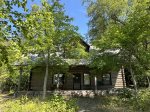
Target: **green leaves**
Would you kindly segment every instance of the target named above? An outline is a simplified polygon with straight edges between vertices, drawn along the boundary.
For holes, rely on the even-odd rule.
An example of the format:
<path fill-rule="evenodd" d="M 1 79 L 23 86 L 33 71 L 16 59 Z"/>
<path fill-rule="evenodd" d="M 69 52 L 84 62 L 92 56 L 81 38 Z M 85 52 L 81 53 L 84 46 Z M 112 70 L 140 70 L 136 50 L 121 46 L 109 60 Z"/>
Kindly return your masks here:
<path fill-rule="evenodd" d="M 121 24 L 123 25 L 125 20 L 126 20 L 129 10 L 128 12 L 129 9 L 128 2 L 127 0 L 97 0 L 95 1 L 87 2 L 88 4 L 87 13 L 88 11 L 88 15 L 90 18 L 89 25 L 90 31 L 89 29 L 89 34 L 91 39 L 99 38 L 104 33 L 107 28 L 108 25 L 112 23 Z"/>
<path fill-rule="evenodd" d="M 109 69 L 109 64 L 113 69 L 113 64 L 108 63 L 107 60 L 112 59 L 110 60 L 116 67 L 115 62 L 112 61 L 113 59 L 110 54 L 106 54 L 106 60 L 104 55 L 106 51 L 110 50 L 114 51 L 118 49 L 119 50 L 120 50 L 118 54 L 114 55 L 114 56 L 120 64 L 118 65 L 123 65 L 128 68 L 129 67 L 129 63 L 131 62 L 134 69 L 135 74 L 145 74 L 144 72 L 150 69 L 150 53 L 149 55 L 150 49 L 149 44 L 148 44 L 150 37 L 149 38 L 150 33 L 149 28 L 150 30 L 150 22 L 149 24 L 150 19 L 149 10 L 145 7 L 149 7 L 148 1 L 147 0 L 141 1 L 131 1 L 133 2 L 123 1 L 98 0 L 95 2 L 91 2 L 91 3 L 87 9 L 90 17 L 91 17 L 91 22 L 90 20 L 89 25 L 91 29 L 89 32 L 95 35 L 90 35 L 93 39 L 92 43 L 93 43 L 97 50 L 96 49 L 97 52 L 93 54 L 95 57 L 92 63 L 93 64 L 97 67 L 102 69 L 103 70 L 104 70 L 106 65 Z M 102 55 L 97 55 L 97 54 L 101 54 Z"/>
<path fill-rule="evenodd" d="M 54 29 L 53 16 L 51 11 L 50 10 L 51 6 L 47 3 L 45 3 L 42 7 L 35 5 L 33 5 L 32 10 L 32 12 L 27 16 L 25 21 L 22 24 L 22 30 L 23 34 L 26 39 L 27 44 L 26 46 L 29 51 L 44 51 L 52 46 L 54 35 Z"/>

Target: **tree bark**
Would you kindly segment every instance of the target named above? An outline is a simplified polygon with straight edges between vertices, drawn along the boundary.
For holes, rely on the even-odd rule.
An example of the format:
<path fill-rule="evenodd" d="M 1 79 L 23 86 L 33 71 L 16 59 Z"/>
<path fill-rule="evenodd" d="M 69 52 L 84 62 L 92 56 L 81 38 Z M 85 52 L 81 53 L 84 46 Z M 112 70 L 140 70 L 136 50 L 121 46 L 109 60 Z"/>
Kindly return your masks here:
<path fill-rule="evenodd" d="M 23 68 L 21 66 L 20 68 L 20 72 L 19 76 L 18 87 L 17 91 L 18 93 L 21 89 L 21 81 L 23 72 Z"/>
<path fill-rule="evenodd" d="M 59 90 L 59 87 L 60 83 L 59 85 L 60 81 L 59 78 L 59 74 L 57 74 L 57 90 Z"/>
<path fill-rule="evenodd" d="M 95 94 L 97 94 L 97 76 L 95 76 L 94 79 L 95 83 L 94 81 L 95 85 Z"/>
<path fill-rule="evenodd" d="M 46 70 L 44 79 L 43 90 L 43 94 L 42 99 L 44 100 L 46 97 L 47 86 L 47 82 L 49 71 L 48 72 L 49 64 L 49 51 L 48 49 L 48 54 L 46 62 Z"/>
<path fill-rule="evenodd" d="M 148 76 L 147 77 L 148 87 L 150 90 L 150 80 Z"/>
<path fill-rule="evenodd" d="M 132 69 L 131 62 L 130 63 L 130 71 L 133 82 L 135 91 L 137 94 L 137 83 Z"/>

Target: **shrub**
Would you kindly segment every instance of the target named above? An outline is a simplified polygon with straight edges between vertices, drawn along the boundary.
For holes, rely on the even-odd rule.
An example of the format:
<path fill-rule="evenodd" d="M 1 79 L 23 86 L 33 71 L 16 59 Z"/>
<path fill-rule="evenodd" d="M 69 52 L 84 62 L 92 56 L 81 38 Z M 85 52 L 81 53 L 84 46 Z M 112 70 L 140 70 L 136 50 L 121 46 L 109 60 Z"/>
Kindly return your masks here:
<path fill-rule="evenodd" d="M 133 107 L 134 110 L 139 110 L 145 112 L 149 112 L 150 108 L 150 89 L 146 89 L 148 90 L 140 90 L 137 95 L 137 97 L 135 97 L 132 99 Z"/>
<path fill-rule="evenodd" d="M 44 101 L 39 100 L 39 98 L 31 99 L 27 98 L 29 97 L 24 96 L 19 99 L 13 100 L 9 100 L 4 103 L 2 107 L 2 111 L 7 112 L 76 112 L 77 108 L 77 107 L 74 100 L 66 100 L 61 96 L 55 95 L 53 96 L 52 96 L 46 100 Z"/>
<path fill-rule="evenodd" d="M 149 112 L 150 108 L 150 89 L 147 89 L 139 90 L 136 94 L 135 91 L 127 89 L 122 89 L 124 90 L 120 90 L 119 95 L 119 96 L 116 101 L 117 104 L 119 101 L 119 105 L 122 104 L 120 105 L 124 106 L 133 111 L 140 112 Z"/>
<path fill-rule="evenodd" d="M 128 88 L 124 88 L 122 89 L 118 89 L 117 91 L 120 98 L 130 98 L 134 96 L 134 90 Z"/>

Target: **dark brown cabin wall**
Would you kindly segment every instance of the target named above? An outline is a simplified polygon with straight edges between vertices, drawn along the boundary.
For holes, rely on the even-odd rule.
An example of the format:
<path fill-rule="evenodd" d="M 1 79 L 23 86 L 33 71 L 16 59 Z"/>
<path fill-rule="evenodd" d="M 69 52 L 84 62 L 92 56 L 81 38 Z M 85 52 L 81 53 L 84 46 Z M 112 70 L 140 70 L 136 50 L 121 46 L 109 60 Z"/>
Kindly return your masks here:
<path fill-rule="evenodd" d="M 47 82 L 47 90 L 52 90 L 53 88 L 52 83 L 53 85 L 53 76 L 50 74 L 49 74 Z M 45 75 L 45 74 L 44 73 L 44 75 Z"/>
<path fill-rule="evenodd" d="M 44 82 L 45 70 L 43 69 L 36 68 L 38 69 L 34 69 L 32 72 L 32 78 L 30 84 L 31 82 L 31 90 L 43 90 L 43 84 Z M 47 84 L 47 90 L 51 90 L 52 86 L 51 87 L 52 83 L 52 76 L 49 75 L 48 77 Z"/>
<path fill-rule="evenodd" d="M 69 75 L 65 75 L 65 80 L 63 88 L 65 90 L 73 90 L 73 74 L 76 73 L 80 73 L 81 75 L 81 90 L 94 90 L 95 88 L 94 76 L 93 75 L 89 73 L 89 68 L 84 66 L 78 66 L 74 67 L 71 67 L 69 71 L 70 72 Z M 111 77 L 112 85 L 99 85 L 98 84 L 97 89 L 105 89 L 118 88 L 122 88 L 126 87 L 125 80 L 125 78 L 124 73 L 122 69 L 118 70 L 120 71 L 115 72 L 111 72 Z M 32 71 L 32 77 L 30 85 L 31 83 L 31 90 L 43 90 L 43 83 L 45 72 L 45 70 L 36 69 Z M 50 76 L 49 74 L 47 84 L 47 90 L 52 90 L 54 89 L 53 85 L 52 81 L 53 83 L 53 76 Z M 90 74 L 90 84 L 89 86 L 85 86 L 84 83 L 84 73 L 86 73 Z M 100 78 L 101 75 L 99 75 L 98 77 L 97 75 L 97 81 L 99 77 Z"/>
<path fill-rule="evenodd" d="M 64 89 L 67 90 L 73 90 L 73 75 L 70 74 L 66 76 L 65 79 Z"/>
<path fill-rule="evenodd" d="M 100 84 L 102 85 L 98 84 L 98 81 L 97 84 L 97 89 L 100 90 L 105 89 L 120 88 L 125 88 L 126 87 L 125 76 L 124 72 L 123 71 L 125 70 L 121 69 L 120 70 L 113 72 L 111 72 L 111 81 L 110 79 L 111 83 L 111 84 L 106 85 Z M 97 81 L 100 80 L 101 80 L 102 76 L 102 74 L 98 74 L 100 75 L 97 75 Z M 92 81 L 93 86 L 92 84 L 92 88 L 95 89 L 93 87 L 95 86 L 94 82 L 94 78 Z"/>
<path fill-rule="evenodd" d="M 33 70 L 35 71 L 32 71 L 32 75 L 31 86 L 31 90 L 42 90 L 43 84 L 44 76 L 42 72 L 37 71 Z"/>
<path fill-rule="evenodd" d="M 84 85 L 84 73 L 86 73 L 90 75 L 89 71 L 90 70 L 89 67 L 87 67 L 83 65 L 80 65 L 80 66 L 70 67 L 70 70 L 69 71 L 73 75 L 73 74 L 79 73 L 81 75 L 81 90 L 91 90 L 92 87 L 91 87 L 91 84 L 87 86 L 86 85 Z M 73 77 L 72 77 L 72 80 L 73 80 Z M 91 82 L 92 82 L 92 79 Z M 69 85 L 69 83 L 68 84 Z M 73 83 L 73 82 L 72 82 Z M 72 86 L 73 87 L 73 86 Z M 73 89 L 73 88 L 72 89 Z"/>
<path fill-rule="evenodd" d="M 95 88 L 95 79 L 93 75 L 91 74 L 90 73 L 91 83 L 91 90 L 94 90 Z"/>

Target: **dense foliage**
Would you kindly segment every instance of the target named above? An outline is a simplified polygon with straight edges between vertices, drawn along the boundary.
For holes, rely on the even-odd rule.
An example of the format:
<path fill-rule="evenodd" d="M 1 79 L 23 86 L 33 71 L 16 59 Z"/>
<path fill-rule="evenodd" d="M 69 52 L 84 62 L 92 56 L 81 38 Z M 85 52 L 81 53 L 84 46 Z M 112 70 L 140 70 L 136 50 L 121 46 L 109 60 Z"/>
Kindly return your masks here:
<path fill-rule="evenodd" d="M 127 107 L 129 112 L 131 111 L 142 112 L 148 112 L 150 109 L 149 104 L 150 106 L 150 102 L 149 100 L 150 96 L 150 92 L 149 88 L 148 90 L 142 89 L 144 90 L 139 90 L 137 94 L 137 97 L 134 93 L 133 90 L 129 89 L 123 89 L 125 90 L 121 90 L 120 93 L 116 99 L 113 100 L 117 103 L 118 106 L 122 106 Z"/>
<path fill-rule="evenodd" d="M 150 36 L 150 23 L 149 25 L 150 18 L 150 14 L 149 16 L 150 11 L 149 9 L 150 5 L 148 0 L 138 1 L 140 0 L 130 0 L 132 1 L 124 0 L 119 1 L 117 0 L 96 0 L 91 1 L 87 1 L 88 6 L 87 11 L 90 18 L 89 25 L 89 34 L 92 42 L 94 46 L 93 52 L 91 56 L 92 61 L 91 66 L 96 68 L 101 71 L 109 71 L 106 69 L 110 68 L 110 70 L 116 69 L 116 67 L 121 68 L 121 66 L 128 69 L 132 77 L 133 83 L 136 90 L 137 90 L 137 79 L 142 79 L 143 76 L 148 78 L 147 79 L 148 83 L 149 81 L 150 59 L 150 48 L 149 44 L 150 40 L 149 34 Z"/>
<path fill-rule="evenodd" d="M 12 85 L 11 89 L 18 88 L 14 90 L 28 89 L 22 87 L 21 83 L 24 82 L 24 85 L 30 79 L 27 76 L 25 80 L 24 75 L 29 76 L 29 70 L 34 67 L 38 65 L 45 66 L 45 74 L 43 88 L 44 94 L 43 92 L 44 97 L 46 93 L 47 78 L 55 72 L 59 73 L 63 71 L 64 74 L 68 69 L 68 63 L 64 62 L 64 58 L 79 58 L 87 56 L 83 47 L 80 42 L 82 37 L 77 32 L 78 28 L 70 23 L 73 19 L 66 15 L 64 9 L 63 5 L 61 5 L 59 1 L 55 0 L 48 1 L 46 0 L 41 0 L 40 5 L 34 4 L 31 8 L 27 8 L 28 0 L 15 0 L 11 1 L 7 0 L 2 0 L 0 3 L 1 8 L 0 9 L 0 15 L 2 20 L 0 26 L 1 29 L 0 34 L 1 38 L 0 39 L 0 70 L 1 68 L 0 75 L 1 83 L 3 83 L 1 87 L 5 89 L 10 90 L 6 86 L 10 86 Z M 49 66 L 55 66 L 55 68 L 49 69 Z M 57 69 L 58 66 L 61 69 Z M 10 84 L 7 83 L 9 80 Z M 27 69 L 26 65 L 28 67 L 28 71 Z M 20 78 L 22 80 L 20 83 Z"/>

